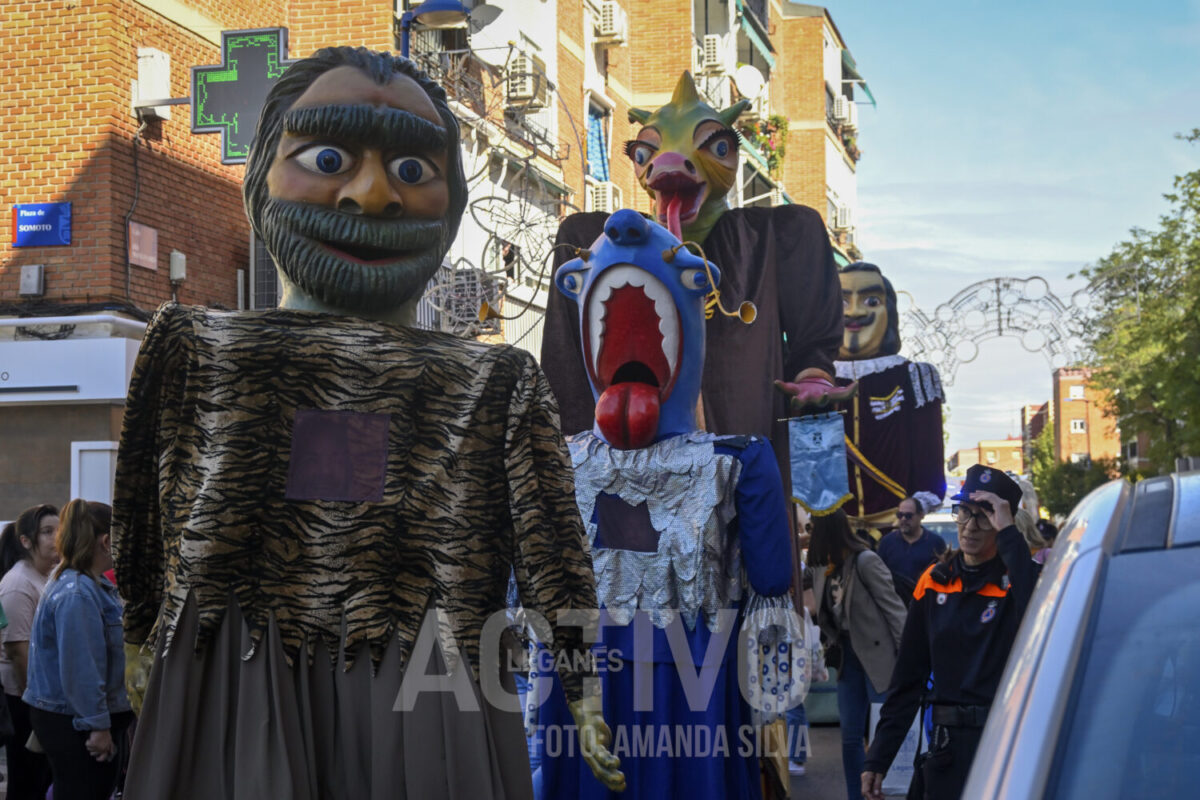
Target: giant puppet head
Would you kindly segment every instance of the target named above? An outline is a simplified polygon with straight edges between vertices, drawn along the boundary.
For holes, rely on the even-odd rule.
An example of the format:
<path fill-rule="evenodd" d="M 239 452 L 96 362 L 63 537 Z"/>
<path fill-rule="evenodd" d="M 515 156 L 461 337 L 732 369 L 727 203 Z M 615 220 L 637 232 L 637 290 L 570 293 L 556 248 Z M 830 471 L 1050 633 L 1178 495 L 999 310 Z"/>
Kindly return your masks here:
<path fill-rule="evenodd" d="M 898 353 L 901 346 L 896 294 L 890 282 L 876 265 L 856 261 L 840 270 L 844 310 L 844 334 L 838 357 L 842 360 L 861 360 Z"/>
<path fill-rule="evenodd" d="M 415 308 L 424 287 L 440 264 L 457 231 L 466 201 L 466 185 L 458 145 L 459 128 L 442 89 L 405 59 L 360 48 L 325 48 L 289 67 L 267 96 L 247 162 L 243 193 L 248 216 L 278 266 L 284 289 L 283 307 L 401 320 Z"/>
<path fill-rule="evenodd" d="M 579 257 L 561 265 L 554 276 L 557 288 L 578 304 L 584 362 L 597 405 L 595 417 L 598 435 L 617 449 L 638 449 L 669 435 L 696 430 L 695 414 L 704 360 L 704 298 L 720 280 L 719 270 L 690 253 L 668 230 L 627 209 L 616 212 L 606 222 L 603 235 Z"/>
<path fill-rule="evenodd" d="M 700 98 L 691 74 L 684 71 L 668 104 L 655 111 L 630 109 L 629 120 L 643 125 L 636 138 L 626 143 L 626 153 L 633 160 L 638 180 L 654 201 L 656 219 L 680 239 L 702 243 L 718 219 L 728 208 L 725 196 L 736 180 L 739 138 L 732 126 L 750 102 L 742 100 L 719 113 Z"/>

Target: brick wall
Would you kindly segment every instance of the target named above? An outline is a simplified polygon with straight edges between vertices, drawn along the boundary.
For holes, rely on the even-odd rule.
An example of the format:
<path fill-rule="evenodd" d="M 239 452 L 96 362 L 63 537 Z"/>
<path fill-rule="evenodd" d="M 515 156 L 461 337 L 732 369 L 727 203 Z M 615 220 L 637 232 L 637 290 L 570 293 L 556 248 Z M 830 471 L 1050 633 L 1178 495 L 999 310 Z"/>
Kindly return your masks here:
<path fill-rule="evenodd" d="M 796 202 L 816 209 L 823 217 L 827 217 L 825 155 L 828 132 L 825 110 L 825 87 L 823 73 L 823 16 L 793 18 L 780 18 L 776 27 L 776 47 L 781 55 L 771 82 L 772 102 L 789 121 L 786 156 L 784 160 L 783 179 L 790 195 Z"/>
<path fill-rule="evenodd" d="M 1090 371 L 1083 368 L 1063 368 L 1054 371 L 1053 375 L 1055 450 L 1056 457 L 1061 461 L 1071 460 L 1072 455 L 1090 455 L 1092 459 L 1115 458 L 1120 454 L 1120 439 L 1113 419 L 1105 415 L 1106 398 L 1103 393 L 1088 386 Z M 1071 432 L 1072 420 L 1083 420 L 1084 432 Z M 1071 390 L 1073 386 L 1083 387 L 1083 398 L 1071 399 Z"/>
<path fill-rule="evenodd" d="M 585 24 L 591 24 L 581 2 L 561 0 L 558 4 L 558 89 L 569 111 L 559 107 L 559 138 L 569 145 L 570 155 L 562 164 L 565 181 L 574 191 L 571 201 L 581 210 L 586 210 L 586 201 L 582 189 L 586 166 L 587 106 L 584 87 L 585 66 L 579 55 L 580 51 L 587 58 L 587 36 L 584 29 Z M 621 0 L 622 7 L 626 9 L 628 24 L 627 41 L 623 44 L 603 48 L 606 83 L 605 96 L 613 105 L 609 152 L 611 181 L 620 188 L 625 206 L 648 210 L 649 202 L 636 181 L 632 164 L 623 152 L 624 143 L 635 136 L 639 126 L 629 123 L 628 116 L 632 98 L 627 96 L 634 86 L 634 31 L 642 3 L 635 0 Z M 572 125 L 579 135 L 578 143 L 572 130 Z"/>
<path fill-rule="evenodd" d="M 344 0 L 333 14 L 329 2 L 270 0 L 188 0 L 187 7 L 214 22 L 215 29 L 198 33 L 134 0 L 31 0 L 0 5 L 0 46 L 8 55 L 4 67 L 11 84 L 20 87 L 0 97 L 0 149 L 10 167 L 0 178 L 5 203 L 72 202 L 72 245 L 63 247 L 13 248 L 7 235 L 0 249 L 0 302 L 16 303 L 21 264 L 45 264 L 46 303 L 121 302 L 127 298 L 142 309 L 152 309 L 172 295 L 167 272 L 170 251 L 179 250 L 187 256 L 188 278 L 178 291 L 181 302 L 234 307 L 237 299 L 236 269 L 247 267 L 249 231 L 240 196 L 243 167 L 219 164 L 219 135 L 192 135 L 189 106 L 172 106 L 172 120 L 151 122 L 141 133 L 134 178 L 134 138 L 139 126 L 131 111 L 131 81 L 137 79 L 137 49 L 148 46 L 168 53 L 171 60 L 171 95 L 189 96 L 191 66 L 221 63 L 219 47 L 208 38 L 221 30 L 289 26 L 292 57 L 303 56 L 326 44 L 354 44 L 389 50 L 392 46 L 391 4 L 377 0 Z M 158 229 L 158 270 L 125 265 L 124 217 L 132 209 L 132 221 Z"/>
<path fill-rule="evenodd" d="M 558 120 L 559 138 L 565 142 L 569 149 L 568 157 L 562 161 L 564 181 L 573 192 L 568 200 L 580 210 L 586 210 L 583 174 L 585 170 L 586 126 L 587 122 L 583 91 L 585 67 L 579 55 L 585 48 L 584 22 L 585 16 L 582 3 L 560 0 L 557 4 L 557 19 L 558 39 L 556 43 L 558 64 L 557 75 L 557 89 L 563 102 L 558 105 Z"/>
<path fill-rule="evenodd" d="M 48 405 L 44 406 L 5 407 L 0 415 L 0 442 L 4 443 L 4 457 L 0 457 L 0 520 L 12 520 L 24 509 L 36 504 L 49 503 L 60 507 L 70 500 L 70 477 L 71 443 L 85 441 L 117 441 L 120 435 L 123 405 L 94 404 L 71 406 Z"/>
<path fill-rule="evenodd" d="M 692 0 L 653 0 L 653 2 L 630 2 L 630 30 L 629 49 L 635 102 L 639 102 L 638 95 L 648 93 L 670 93 L 683 71 L 691 69 L 692 54 L 695 44 L 692 21 Z"/>

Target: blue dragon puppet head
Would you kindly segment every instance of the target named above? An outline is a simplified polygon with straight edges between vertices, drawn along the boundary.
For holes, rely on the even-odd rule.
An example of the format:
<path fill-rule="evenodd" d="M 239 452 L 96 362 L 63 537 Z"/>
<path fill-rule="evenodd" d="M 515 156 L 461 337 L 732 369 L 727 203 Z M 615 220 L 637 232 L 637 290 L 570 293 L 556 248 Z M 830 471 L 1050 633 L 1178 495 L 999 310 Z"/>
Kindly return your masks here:
<path fill-rule="evenodd" d="M 629 209 L 617 211 L 606 221 L 603 234 L 581 256 L 561 265 L 554 276 L 557 288 L 578 304 L 584 363 L 596 401 L 596 434 L 617 449 L 638 449 L 671 435 L 695 430 L 697 403 L 705 354 L 704 299 L 720 280 L 719 270 L 686 250 L 666 228 Z"/>

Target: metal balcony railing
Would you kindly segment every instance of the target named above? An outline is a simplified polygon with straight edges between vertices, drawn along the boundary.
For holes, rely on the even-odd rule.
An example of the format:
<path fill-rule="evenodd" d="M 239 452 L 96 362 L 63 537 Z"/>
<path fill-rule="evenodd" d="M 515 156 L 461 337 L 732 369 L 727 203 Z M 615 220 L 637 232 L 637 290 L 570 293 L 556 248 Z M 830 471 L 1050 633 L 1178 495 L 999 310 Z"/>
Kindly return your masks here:
<path fill-rule="evenodd" d="M 488 87 L 497 84 L 491 76 L 492 68 L 480 60 L 469 50 L 434 50 L 418 51 L 414 48 L 411 52 L 412 59 L 435 81 L 443 86 L 449 99 L 457 101 L 482 117 L 486 117 L 488 109 Z"/>
<path fill-rule="evenodd" d="M 522 112 L 519 107 L 511 107 L 505 111 L 505 129 L 508 134 L 520 140 L 543 153 L 549 160 L 560 161 L 566 158 L 569 152 L 569 144 L 555 139 L 549 130 L 540 124 L 530 115 Z"/>

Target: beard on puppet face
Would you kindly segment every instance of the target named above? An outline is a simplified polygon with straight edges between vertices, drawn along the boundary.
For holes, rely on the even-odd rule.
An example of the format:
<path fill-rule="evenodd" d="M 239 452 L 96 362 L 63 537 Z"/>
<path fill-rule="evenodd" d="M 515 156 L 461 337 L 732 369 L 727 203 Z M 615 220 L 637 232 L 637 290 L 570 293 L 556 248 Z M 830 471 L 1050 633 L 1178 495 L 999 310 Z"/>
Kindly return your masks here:
<path fill-rule="evenodd" d="M 302 292 L 332 307 L 349 311 L 377 312 L 395 308 L 419 296 L 442 262 L 448 243 L 448 229 L 445 219 L 381 219 L 344 213 L 326 207 L 266 197 L 256 226 L 275 262 L 285 277 Z"/>

